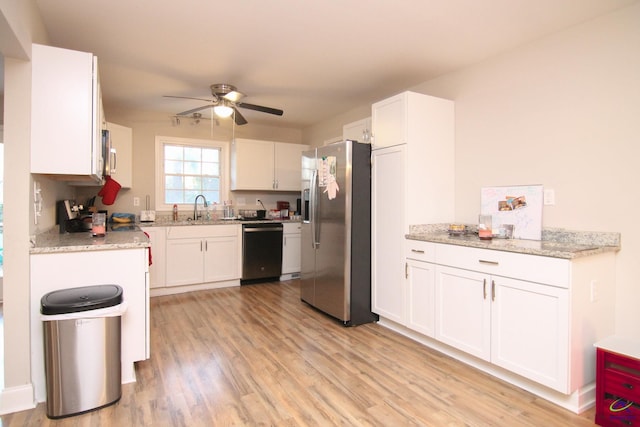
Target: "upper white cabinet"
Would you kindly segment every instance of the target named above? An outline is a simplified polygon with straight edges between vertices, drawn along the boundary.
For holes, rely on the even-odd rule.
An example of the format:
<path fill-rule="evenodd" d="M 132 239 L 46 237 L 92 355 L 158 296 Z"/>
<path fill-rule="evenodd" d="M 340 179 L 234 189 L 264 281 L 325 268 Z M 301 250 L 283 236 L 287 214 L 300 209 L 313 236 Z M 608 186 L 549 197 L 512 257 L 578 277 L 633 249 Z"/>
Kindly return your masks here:
<path fill-rule="evenodd" d="M 231 154 L 231 190 L 262 190 L 285 191 L 300 191 L 301 185 L 301 153 L 308 149 L 308 145 L 292 144 L 269 141 L 246 139 L 237 139 L 232 143 Z"/>
<path fill-rule="evenodd" d="M 452 101 L 411 92 L 405 92 L 372 105 L 372 311 L 393 321 L 404 323 L 408 288 L 405 279 L 404 237 L 409 231 L 409 224 L 445 223 L 454 220 L 454 105 Z"/>
<path fill-rule="evenodd" d="M 97 63 L 97 59 L 94 54 L 35 44 L 32 48 L 32 98 L 31 143 L 31 173 L 45 174 L 67 181 L 85 181 L 101 182 L 103 166 L 102 147 L 102 110 Z"/>
<path fill-rule="evenodd" d="M 110 176 L 114 179 L 124 188 L 132 188 L 132 129 L 127 127 L 112 123 L 106 123 L 106 129 L 110 131 L 111 145 L 111 152 L 108 159 L 110 167 Z"/>
<path fill-rule="evenodd" d="M 371 117 L 370 117 L 350 123 L 343 126 L 343 140 L 353 140 L 364 143 L 369 143 L 371 135 Z"/>

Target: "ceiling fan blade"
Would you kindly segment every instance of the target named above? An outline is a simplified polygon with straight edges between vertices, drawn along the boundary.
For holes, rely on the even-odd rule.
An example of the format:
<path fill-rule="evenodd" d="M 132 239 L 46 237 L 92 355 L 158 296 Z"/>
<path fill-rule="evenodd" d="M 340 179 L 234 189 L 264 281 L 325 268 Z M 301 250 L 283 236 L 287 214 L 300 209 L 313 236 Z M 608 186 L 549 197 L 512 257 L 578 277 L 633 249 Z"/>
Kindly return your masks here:
<path fill-rule="evenodd" d="M 234 118 L 236 125 L 243 125 L 248 123 L 246 119 L 242 116 L 235 106 L 233 109 L 234 111 Z"/>
<path fill-rule="evenodd" d="M 246 95 L 242 93 L 234 90 L 230 92 L 223 95 L 222 98 L 223 98 L 229 101 L 236 103 Z"/>
<path fill-rule="evenodd" d="M 283 114 L 283 110 L 267 107 L 253 104 L 243 103 L 237 103 L 236 105 L 239 107 L 262 112 L 275 115 L 282 116 Z"/>
<path fill-rule="evenodd" d="M 210 105 L 203 106 L 185 111 L 176 114 L 179 116 L 182 116 L 189 115 L 196 112 L 209 108 L 211 108 L 215 105 L 210 104 Z"/>
<path fill-rule="evenodd" d="M 163 95 L 163 97 L 174 98 L 182 99 L 186 99 L 197 100 L 207 102 L 212 102 L 212 100 L 210 99 L 197 98 L 193 97 L 177 96 Z"/>

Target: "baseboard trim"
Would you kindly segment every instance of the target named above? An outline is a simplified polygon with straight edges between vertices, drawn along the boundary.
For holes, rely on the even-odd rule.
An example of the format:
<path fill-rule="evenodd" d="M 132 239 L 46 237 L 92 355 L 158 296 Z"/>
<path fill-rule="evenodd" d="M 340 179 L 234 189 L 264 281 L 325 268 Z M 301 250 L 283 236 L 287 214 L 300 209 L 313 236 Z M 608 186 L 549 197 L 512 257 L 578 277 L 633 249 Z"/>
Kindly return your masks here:
<path fill-rule="evenodd" d="M 0 415 L 3 415 L 35 408 L 36 404 L 34 397 L 34 392 L 32 384 L 29 384 L 20 386 L 5 388 L 0 392 Z"/>
<path fill-rule="evenodd" d="M 470 366 L 487 373 L 499 379 L 523 389 L 533 394 L 572 412 L 579 414 L 595 405 L 595 382 L 585 385 L 569 395 L 564 394 L 513 373 L 483 360 L 477 358 L 440 342 L 409 329 L 393 321 L 381 317 L 378 324 L 416 341 L 425 346 L 442 353 Z"/>

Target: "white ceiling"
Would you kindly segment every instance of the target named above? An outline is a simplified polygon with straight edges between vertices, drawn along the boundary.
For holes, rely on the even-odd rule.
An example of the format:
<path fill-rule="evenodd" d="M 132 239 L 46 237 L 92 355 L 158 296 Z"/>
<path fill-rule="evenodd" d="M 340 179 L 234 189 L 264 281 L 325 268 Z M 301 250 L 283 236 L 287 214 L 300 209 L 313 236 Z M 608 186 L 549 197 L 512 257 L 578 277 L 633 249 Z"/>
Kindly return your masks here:
<path fill-rule="evenodd" d="M 393 94 L 440 75 L 475 63 L 528 42 L 633 3 L 638 0 L 261 0 L 181 0 L 37 0 L 52 45 L 95 53 L 98 57 L 105 109 L 134 109 L 160 111 L 170 115 L 202 105 L 199 101 L 162 98 L 166 95 L 210 98 L 209 85 L 213 83 L 231 83 L 246 95 L 245 102 L 283 109 L 282 117 L 240 109 L 249 122 L 300 128 Z"/>

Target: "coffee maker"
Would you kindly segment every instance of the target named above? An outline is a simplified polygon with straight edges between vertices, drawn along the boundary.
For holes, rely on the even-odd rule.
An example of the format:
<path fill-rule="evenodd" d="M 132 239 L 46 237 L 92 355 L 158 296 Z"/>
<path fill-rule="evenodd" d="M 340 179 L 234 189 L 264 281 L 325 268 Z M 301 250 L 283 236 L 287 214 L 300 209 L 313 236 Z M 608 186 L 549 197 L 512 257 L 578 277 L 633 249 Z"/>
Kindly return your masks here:
<path fill-rule="evenodd" d="M 79 232 L 86 231 L 80 214 L 83 209 L 83 205 L 77 205 L 75 201 L 70 199 L 56 201 L 56 223 L 59 224 L 59 233 L 72 232 Z"/>

